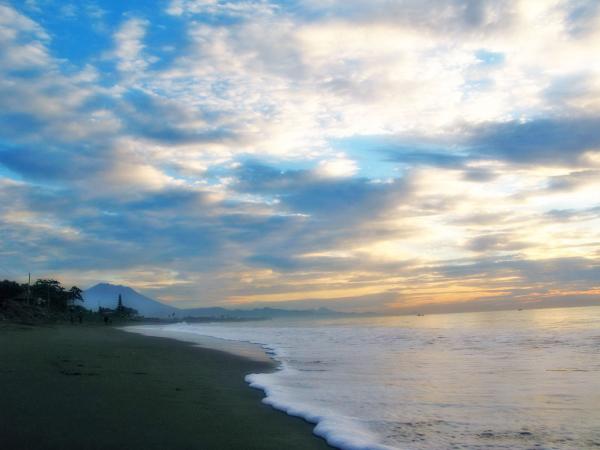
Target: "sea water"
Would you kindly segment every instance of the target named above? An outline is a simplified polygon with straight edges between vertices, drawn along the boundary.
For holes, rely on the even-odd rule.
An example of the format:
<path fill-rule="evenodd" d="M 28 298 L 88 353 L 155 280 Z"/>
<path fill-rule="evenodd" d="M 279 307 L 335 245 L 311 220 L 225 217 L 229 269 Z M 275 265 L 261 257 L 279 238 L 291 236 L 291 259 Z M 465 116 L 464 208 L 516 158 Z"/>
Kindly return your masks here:
<path fill-rule="evenodd" d="M 484 449 L 600 449 L 600 307 L 574 308 L 397 317 L 200 324 L 176 324 L 159 327 L 185 341 L 193 334 L 260 344 L 279 362 L 279 370 L 272 373 L 247 375 L 250 385 L 265 390 L 265 402 L 283 411 L 315 423 L 315 433 L 337 447 L 345 449 L 401 449 L 411 450 Z"/>

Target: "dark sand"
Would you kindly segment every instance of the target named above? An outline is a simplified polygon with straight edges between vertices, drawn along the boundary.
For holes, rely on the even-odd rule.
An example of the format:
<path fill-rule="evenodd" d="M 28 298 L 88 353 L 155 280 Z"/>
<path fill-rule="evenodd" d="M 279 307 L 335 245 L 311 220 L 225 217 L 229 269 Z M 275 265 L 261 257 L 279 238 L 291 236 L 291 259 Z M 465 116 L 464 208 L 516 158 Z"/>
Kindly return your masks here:
<path fill-rule="evenodd" d="M 249 360 L 215 350 L 203 349 L 168 339 L 141 336 L 102 326 L 63 325 L 55 327 L 0 325 L 0 447 L 7 450 L 34 449 L 103 449 L 149 450 L 192 449 L 330 449 L 324 441 L 312 435 L 312 425 L 274 410 L 260 402 L 263 392 L 248 387 L 243 378 L 248 373 L 272 370 L 270 363 Z"/>

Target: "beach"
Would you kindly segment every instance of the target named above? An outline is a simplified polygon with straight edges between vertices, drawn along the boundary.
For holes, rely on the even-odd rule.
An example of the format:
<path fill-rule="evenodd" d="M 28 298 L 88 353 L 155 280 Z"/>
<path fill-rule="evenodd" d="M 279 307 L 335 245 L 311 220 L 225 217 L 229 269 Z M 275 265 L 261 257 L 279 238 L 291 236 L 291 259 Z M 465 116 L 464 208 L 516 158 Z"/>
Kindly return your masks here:
<path fill-rule="evenodd" d="M 169 339 L 137 335 L 106 326 L 84 325 L 26 326 L 12 324 L 0 326 L 0 441 L 5 449 L 145 449 L 323 449 L 330 448 L 324 441 L 312 434 L 312 425 L 300 419 L 287 416 L 262 403 L 263 392 L 248 387 L 244 380 L 245 374 L 273 371 L 273 363 L 199 347 Z"/>

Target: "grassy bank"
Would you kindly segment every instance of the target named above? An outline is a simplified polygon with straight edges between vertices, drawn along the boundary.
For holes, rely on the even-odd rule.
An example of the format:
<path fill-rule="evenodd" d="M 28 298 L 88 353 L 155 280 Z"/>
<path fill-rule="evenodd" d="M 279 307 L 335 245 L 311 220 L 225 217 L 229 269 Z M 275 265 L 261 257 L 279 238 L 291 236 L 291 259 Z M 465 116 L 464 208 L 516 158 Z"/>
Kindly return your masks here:
<path fill-rule="evenodd" d="M 311 434 L 311 426 L 299 419 L 291 418 L 260 403 L 263 393 L 249 388 L 242 379 L 245 373 L 270 370 L 268 364 L 248 360 L 217 351 L 202 349 L 171 340 L 135 335 L 104 326 L 63 325 L 54 327 L 3 325 L 0 329 L 0 441 L 5 449 L 129 449 L 325 449 L 330 447 Z"/>

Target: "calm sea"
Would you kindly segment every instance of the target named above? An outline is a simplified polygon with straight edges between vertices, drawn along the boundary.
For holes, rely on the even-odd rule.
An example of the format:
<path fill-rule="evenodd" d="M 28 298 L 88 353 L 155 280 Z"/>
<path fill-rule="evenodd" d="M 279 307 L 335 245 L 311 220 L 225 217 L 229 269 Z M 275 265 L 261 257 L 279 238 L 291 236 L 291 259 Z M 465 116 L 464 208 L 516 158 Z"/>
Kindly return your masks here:
<path fill-rule="evenodd" d="M 315 432 L 336 446 L 346 449 L 400 449 L 431 450 L 464 449 L 600 449 L 600 307 L 575 308 L 356 319 L 272 321 L 225 324 L 178 324 L 160 327 L 186 341 L 191 334 L 261 344 L 281 365 L 276 373 L 248 375 L 247 382 L 266 391 L 265 402 L 291 414 L 301 416 L 316 424 Z"/>

